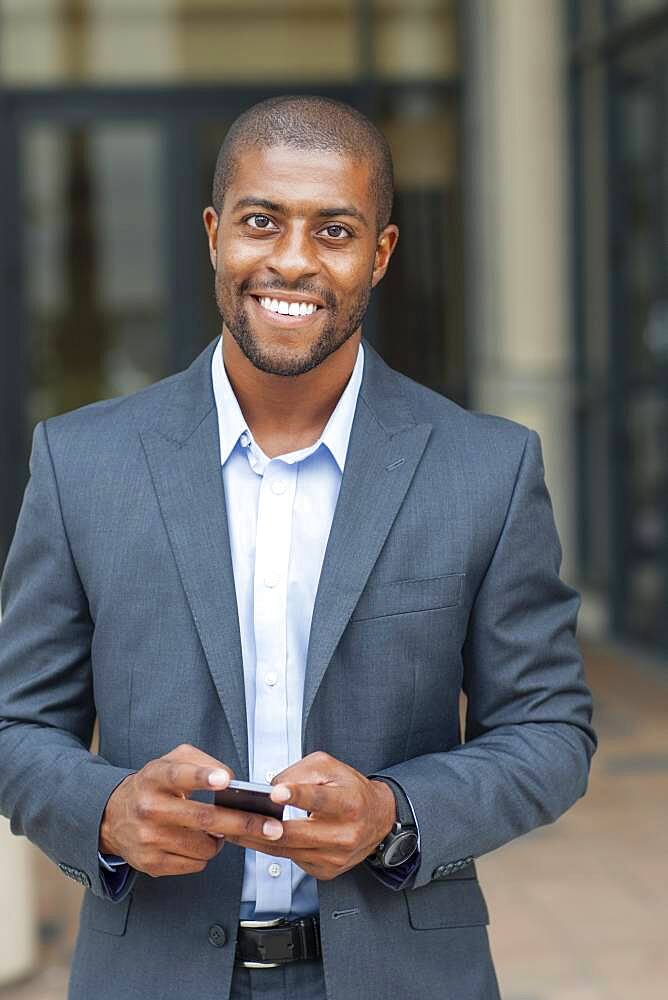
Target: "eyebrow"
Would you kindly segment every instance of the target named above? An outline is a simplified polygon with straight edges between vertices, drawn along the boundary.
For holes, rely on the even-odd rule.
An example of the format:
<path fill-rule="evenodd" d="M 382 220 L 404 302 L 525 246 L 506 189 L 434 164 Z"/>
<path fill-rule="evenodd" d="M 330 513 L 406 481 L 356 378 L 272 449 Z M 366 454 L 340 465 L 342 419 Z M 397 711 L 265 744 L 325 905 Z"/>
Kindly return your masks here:
<path fill-rule="evenodd" d="M 259 197 L 247 196 L 238 200 L 235 204 L 233 210 L 235 212 L 243 208 L 260 207 L 279 214 L 288 214 L 286 207 L 278 203 L 265 198 Z M 321 209 L 317 212 L 318 216 L 325 219 L 341 216 L 345 216 L 357 219 L 365 225 L 368 224 L 365 215 L 353 206 L 347 206 L 329 207 Z"/>

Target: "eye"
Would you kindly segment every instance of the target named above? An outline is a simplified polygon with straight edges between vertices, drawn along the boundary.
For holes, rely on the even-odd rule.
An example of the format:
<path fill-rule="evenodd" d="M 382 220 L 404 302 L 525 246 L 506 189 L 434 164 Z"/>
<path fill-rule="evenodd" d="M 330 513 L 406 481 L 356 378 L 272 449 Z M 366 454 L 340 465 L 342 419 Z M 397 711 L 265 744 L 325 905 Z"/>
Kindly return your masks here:
<path fill-rule="evenodd" d="M 268 216 L 261 214 L 255 214 L 248 217 L 243 221 L 247 222 L 252 228 L 263 229 L 268 229 L 273 225 L 271 220 Z"/>
<path fill-rule="evenodd" d="M 328 237 L 336 240 L 340 240 L 351 235 L 349 231 L 342 224 L 330 224 L 320 231 L 325 232 Z"/>

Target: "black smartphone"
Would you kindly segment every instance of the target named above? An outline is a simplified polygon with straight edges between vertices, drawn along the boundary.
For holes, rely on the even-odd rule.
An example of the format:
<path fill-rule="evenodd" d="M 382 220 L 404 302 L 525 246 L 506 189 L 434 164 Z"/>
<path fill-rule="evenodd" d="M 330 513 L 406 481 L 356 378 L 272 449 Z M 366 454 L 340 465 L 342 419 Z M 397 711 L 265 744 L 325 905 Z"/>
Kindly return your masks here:
<path fill-rule="evenodd" d="M 236 780 L 231 780 L 227 788 L 215 792 L 214 803 L 218 805 L 243 811 L 255 813 L 282 820 L 284 808 L 283 804 L 273 802 L 269 797 L 272 786 Z"/>

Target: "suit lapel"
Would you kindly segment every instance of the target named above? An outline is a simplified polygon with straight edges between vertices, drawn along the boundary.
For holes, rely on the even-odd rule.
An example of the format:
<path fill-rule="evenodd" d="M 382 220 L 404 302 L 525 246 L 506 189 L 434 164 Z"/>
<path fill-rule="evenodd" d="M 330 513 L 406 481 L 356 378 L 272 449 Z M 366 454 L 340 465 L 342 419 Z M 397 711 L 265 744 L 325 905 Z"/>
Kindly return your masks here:
<path fill-rule="evenodd" d="M 242 774 L 249 773 L 242 652 L 221 466 L 217 417 L 211 381 L 211 362 L 214 340 L 183 374 L 174 379 L 155 420 L 140 433 L 153 483 L 186 596 L 238 754 Z M 400 380 L 365 341 L 365 364 L 338 501 L 327 545 L 313 613 L 305 675 L 302 738 L 322 678 L 402 504 L 429 437 L 431 424 L 415 424 L 401 389 Z"/>
<path fill-rule="evenodd" d="M 365 342 L 365 369 L 352 428 L 342 483 L 323 563 L 312 619 L 305 678 L 302 724 L 302 742 L 304 741 L 308 717 L 324 674 L 385 541 L 408 489 L 427 442 L 431 429 L 431 424 L 417 425 L 409 412 L 396 375 Z"/>
<path fill-rule="evenodd" d="M 235 745 L 243 775 L 248 773 L 247 733 L 241 643 L 222 476 L 217 418 L 211 383 L 210 366 L 215 341 L 174 384 L 169 403 L 153 426 L 140 433 L 162 515 L 180 575 L 183 587 Z"/>

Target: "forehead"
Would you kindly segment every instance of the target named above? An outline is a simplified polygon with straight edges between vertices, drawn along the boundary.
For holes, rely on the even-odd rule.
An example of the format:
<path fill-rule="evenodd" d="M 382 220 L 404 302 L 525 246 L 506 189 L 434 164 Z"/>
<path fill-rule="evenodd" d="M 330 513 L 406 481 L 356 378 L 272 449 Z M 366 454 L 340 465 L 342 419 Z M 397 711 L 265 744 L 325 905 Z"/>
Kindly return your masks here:
<path fill-rule="evenodd" d="M 316 213 L 319 208 L 340 204 L 353 206 L 369 219 L 373 213 L 373 196 L 371 192 L 369 163 L 362 159 L 357 159 L 347 154 L 329 150 L 303 149 L 281 146 L 269 147 L 252 147 L 240 150 L 235 159 L 235 167 L 225 199 L 225 207 L 232 207 L 241 198 L 254 197 L 276 202 L 291 209 Z"/>

